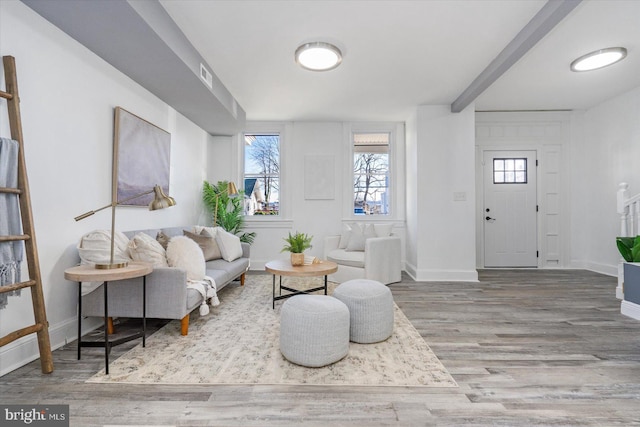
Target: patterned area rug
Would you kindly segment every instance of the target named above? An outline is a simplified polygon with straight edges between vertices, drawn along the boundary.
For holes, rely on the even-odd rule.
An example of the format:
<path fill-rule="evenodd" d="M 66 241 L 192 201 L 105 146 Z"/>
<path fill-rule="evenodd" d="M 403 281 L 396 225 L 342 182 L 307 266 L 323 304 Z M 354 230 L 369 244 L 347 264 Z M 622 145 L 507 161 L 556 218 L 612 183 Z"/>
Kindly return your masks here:
<path fill-rule="evenodd" d="M 188 337 L 180 336 L 180 321 L 173 321 L 146 339 L 146 349 L 140 344 L 110 364 L 110 375 L 104 375 L 104 369 L 87 381 L 92 383 L 171 384 L 287 384 L 389 386 L 458 387 L 454 380 L 401 310 L 395 305 L 395 322 L 393 335 L 384 342 L 372 344 L 350 343 L 349 354 L 340 361 L 322 368 L 306 368 L 288 362 L 279 352 L 279 311 L 284 301 L 276 301 L 276 308 L 272 310 L 272 275 L 248 275 L 245 286 L 232 284 L 219 292 L 220 306 L 212 308 L 207 316 L 200 317 L 196 309 L 192 314 Z M 295 288 L 316 287 L 320 279 L 288 279 Z M 329 295 L 336 285 L 329 283 Z"/>

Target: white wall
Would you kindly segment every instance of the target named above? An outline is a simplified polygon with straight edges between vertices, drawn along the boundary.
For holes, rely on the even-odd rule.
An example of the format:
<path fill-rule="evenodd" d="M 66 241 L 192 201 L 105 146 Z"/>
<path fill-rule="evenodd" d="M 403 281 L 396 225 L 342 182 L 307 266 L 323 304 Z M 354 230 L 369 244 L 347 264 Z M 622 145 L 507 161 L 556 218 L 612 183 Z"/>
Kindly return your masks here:
<path fill-rule="evenodd" d="M 171 177 L 170 194 L 175 197 L 178 205 L 170 209 L 152 212 L 134 208 L 118 208 L 116 228 L 122 230 L 196 223 L 201 210 L 200 193 L 206 170 L 206 151 L 211 140 L 210 136 L 150 93 L 56 28 L 20 2 L 1 0 L 0 5 L 0 54 L 15 56 L 17 67 L 26 157 L 44 292 L 52 345 L 56 348 L 76 338 L 77 285 L 64 279 L 64 270 L 78 262 L 75 246 L 81 235 L 96 228 L 110 228 L 110 217 L 107 210 L 76 224 L 73 218 L 83 212 L 108 204 L 111 196 L 111 169 L 114 107 L 120 106 L 171 132 Z M 20 297 L 9 297 L 9 306 L 0 311 L 0 336 L 33 323 L 30 292 L 25 289 Z M 0 376 L 39 356 L 34 334 L 0 348 Z M 5 101 L 0 101 L 0 135 L 9 136 L 9 128 Z"/>
<path fill-rule="evenodd" d="M 630 195 L 640 194 L 640 87 L 634 90 L 610 100 L 585 112 L 576 118 L 582 131 L 576 133 L 572 139 L 571 174 L 571 227 L 572 267 L 586 268 L 612 275 L 617 274 L 617 265 L 620 257 L 615 244 L 615 238 L 620 232 L 620 219 L 616 212 L 616 193 L 619 182 L 628 182 Z"/>
<path fill-rule="evenodd" d="M 406 202 L 406 224 L 407 234 L 405 247 L 406 251 L 405 270 L 411 273 L 415 279 L 418 263 L 418 235 L 420 215 L 419 214 L 419 197 L 420 183 L 418 179 L 418 170 L 418 110 L 416 109 L 414 113 L 406 120 L 406 144 L 405 148 L 406 162 L 405 194 Z"/>
<path fill-rule="evenodd" d="M 407 124 L 408 143 L 407 148 L 407 245 L 409 249 L 406 270 L 415 279 L 421 281 L 446 280 L 451 281 L 477 281 L 475 266 L 475 162 L 474 113 L 472 105 L 460 113 L 451 113 L 449 104 L 432 106 L 418 106 L 415 118 L 411 118 Z M 463 193 L 465 201 L 454 201 L 454 193 Z"/>
<path fill-rule="evenodd" d="M 484 268 L 483 199 L 484 195 L 482 162 L 484 150 L 526 150 L 535 151 L 539 163 L 537 172 L 537 203 L 539 207 L 537 218 L 537 247 L 539 252 L 538 267 L 545 268 L 563 268 L 569 266 L 569 225 L 570 217 L 569 188 L 570 164 L 568 158 L 571 136 L 574 131 L 574 114 L 569 112 L 485 112 L 476 114 L 476 179 L 478 195 L 476 212 L 477 236 L 477 267 Z"/>
<path fill-rule="evenodd" d="M 392 222 L 394 226 L 393 232 L 404 238 L 404 174 L 404 126 L 400 123 L 297 122 L 291 123 L 260 122 L 247 122 L 247 132 L 279 132 L 281 136 L 281 159 L 282 163 L 280 196 L 281 200 L 281 210 L 278 218 L 257 216 L 247 218 L 247 231 L 255 231 L 257 236 L 251 248 L 251 269 L 262 269 L 269 260 L 288 257 L 280 252 L 288 232 L 300 231 L 313 236 L 313 248 L 305 253 L 319 257 L 323 257 L 324 237 L 340 233 L 343 222 L 365 221 L 374 222 Z M 392 129 L 397 139 L 393 147 L 393 155 L 396 160 L 394 214 L 389 217 L 354 217 L 352 197 L 351 131 L 369 130 L 376 131 L 382 129 Z M 332 156 L 334 165 L 333 170 L 326 170 L 326 181 L 333 181 L 333 198 L 321 200 L 307 199 L 305 195 L 305 156 Z M 236 180 L 241 181 L 241 171 L 239 166 Z M 223 173 L 235 173 L 228 166 Z M 237 158 L 237 164 L 241 164 L 241 160 Z M 237 156 L 242 152 L 239 147 Z"/>

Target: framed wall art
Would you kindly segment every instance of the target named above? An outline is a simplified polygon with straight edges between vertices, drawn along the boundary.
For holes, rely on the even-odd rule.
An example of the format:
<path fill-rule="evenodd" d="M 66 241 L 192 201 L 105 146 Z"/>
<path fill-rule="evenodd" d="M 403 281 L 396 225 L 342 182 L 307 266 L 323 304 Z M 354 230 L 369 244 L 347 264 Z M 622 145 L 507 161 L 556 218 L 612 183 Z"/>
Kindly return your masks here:
<path fill-rule="evenodd" d="M 335 173 L 334 156 L 328 155 L 307 155 L 304 159 L 304 164 L 305 172 L 304 183 L 305 199 L 310 200 L 331 200 L 335 198 L 335 183 L 334 179 Z"/>
<path fill-rule="evenodd" d="M 113 200 L 122 201 L 137 194 L 147 191 L 152 190 L 155 185 L 160 185 L 166 194 L 169 194 L 170 174 L 170 154 L 171 136 L 168 132 L 120 107 L 115 107 L 114 149 L 113 176 Z M 153 199 L 153 194 L 148 194 L 123 203 L 123 205 L 136 206 L 147 206 Z"/>

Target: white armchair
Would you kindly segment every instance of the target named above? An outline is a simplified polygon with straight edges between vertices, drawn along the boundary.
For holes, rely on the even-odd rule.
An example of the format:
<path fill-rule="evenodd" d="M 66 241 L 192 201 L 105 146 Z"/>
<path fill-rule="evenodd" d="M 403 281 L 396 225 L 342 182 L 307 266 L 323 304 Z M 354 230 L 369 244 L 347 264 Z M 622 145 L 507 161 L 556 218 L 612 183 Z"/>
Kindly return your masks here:
<path fill-rule="evenodd" d="M 366 239 L 364 245 L 364 251 L 351 251 L 346 248 L 340 248 L 340 235 L 326 237 L 324 241 L 324 259 L 338 263 L 338 271 L 327 278 L 333 282 L 340 283 L 353 279 L 364 278 L 378 281 L 386 285 L 392 283 L 401 281 L 401 238 L 393 235 L 386 237 L 371 237 Z"/>

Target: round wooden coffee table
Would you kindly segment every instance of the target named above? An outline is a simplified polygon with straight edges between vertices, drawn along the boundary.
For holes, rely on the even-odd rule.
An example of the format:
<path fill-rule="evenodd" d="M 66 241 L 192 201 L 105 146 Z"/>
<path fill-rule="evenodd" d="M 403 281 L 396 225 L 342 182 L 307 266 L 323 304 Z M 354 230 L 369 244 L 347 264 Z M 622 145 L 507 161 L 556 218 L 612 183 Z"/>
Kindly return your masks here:
<path fill-rule="evenodd" d="M 272 307 L 275 308 L 275 301 L 288 298 L 295 295 L 311 293 L 317 291 L 324 290 L 324 294 L 327 295 L 327 276 L 337 271 L 338 267 L 336 263 L 329 261 L 324 261 L 314 264 L 299 266 L 292 266 L 289 260 L 281 259 L 268 262 L 265 265 L 265 270 L 273 275 L 273 286 L 272 284 L 273 294 Z M 299 277 L 309 277 L 324 276 L 324 286 L 303 290 L 297 289 L 282 285 L 282 276 Z M 279 283 L 279 295 L 276 297 L 276 275 L 280 276 Z M 282 296 L 282 289 L 291 292 Z"/>

